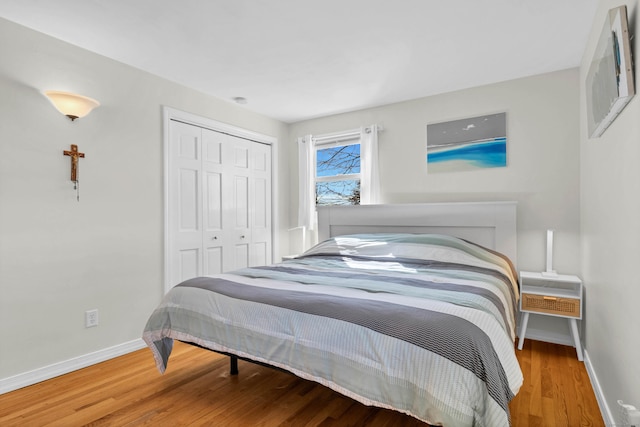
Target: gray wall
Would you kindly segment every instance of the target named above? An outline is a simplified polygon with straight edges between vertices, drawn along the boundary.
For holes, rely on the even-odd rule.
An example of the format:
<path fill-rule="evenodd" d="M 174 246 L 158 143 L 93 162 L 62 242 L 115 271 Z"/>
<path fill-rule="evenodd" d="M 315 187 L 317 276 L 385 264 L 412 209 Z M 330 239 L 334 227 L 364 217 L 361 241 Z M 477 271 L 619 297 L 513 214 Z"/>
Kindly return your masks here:
<path fill-rule="evenodd" d="M 638 26 L 640 22 L 640 8 L 637 1 L 624 1 L 602 0 L 598 8 L 580 69 L 581 99 L 580 103 L 581 215 L 583 277 L 586 289 L 586 348 L 592 365 L 614 418 L 618 415 L 617 398 L 640 408 L 640 319 L 639 315 L 640 283 L 637 274 L 640 257 L 640 105 L 640 96 L 636 95 L 600 138 L 589 139 L 587 134 L 585 81 L 590 64 L 608 9 L 627 4 L 631 32 L 636 36 L 634 54 L 637 84 L 640 53 L 638 39 Z"/>
<path fill-rule="evenodd" d="M 232 103 L 213 98 L 0 19 L 0 379 L 8 377 L 140 338 L 146 319 L 163 295 L 163 149 L 162 105 L 167 106 L 286 140 L 286 124 L 250 112 Z M 55 109 L 41 92 L 48 89 L 70 91 L 98 99 L 102 105 L 88 116 L 72 123 Z M 279 144 L 279 181 L 281 185 L 278 229 L 285 230 L 288 224 L 288 156 L 286 144 Z M 61 153 L 75 143 L 87 157 L 80 160 L 80 202 L 76 201 L 73 186 L 69 180 L 70 160 Z M 84 329 L 84 311 L 94 308 L 100 309 L 100 326 Z M 281 241 L 289 238 L 283 231 Z"/>
<path fill-rule="evenodd" d="M 385 127 L 379 135 L 380 176 L 383 203 L 408 203 L 412 202 L 518 200 L 518 269 L 541 271 L 545 268 L 546 229 L 556 229 L 554 267 L 559 273 L 580 274 L 579 201 L 579 69 L 571 69 L 411 101 L 296 123 L 290 126 L 290 141 L 305 134 L 318 134 L 350 129 L 374 123 Z M 464 172 L 428 174 L 426 163 L 426 124 L 500 112 L 507 112 L 507 167 Z M 572 343 L 566 320 L 532 316 L 528 336 L 543 334 L 548 339 L 564 343 Z M 296 220 L 297 180 L 292 179 L 290 218 Z M 290 163 L 297 165 L 296 151 L 290 150 Z M 295 167 L 291 169 L 291 177 L 298 175 Z"/>

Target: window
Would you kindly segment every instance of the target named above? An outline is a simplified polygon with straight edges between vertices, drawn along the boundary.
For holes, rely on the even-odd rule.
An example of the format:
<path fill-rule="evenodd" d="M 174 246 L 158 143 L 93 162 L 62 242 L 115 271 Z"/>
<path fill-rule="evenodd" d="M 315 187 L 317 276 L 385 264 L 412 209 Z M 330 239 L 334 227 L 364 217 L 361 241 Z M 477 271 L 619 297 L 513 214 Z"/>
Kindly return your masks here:
<path fill-rule="evenodd" d="M 370 204 L 378 203 L 378 174 L 377 133 L 380 128 L 376 125 L 354 130 L 324 135 L 309 135 L 298 138 L 299 156 L 299 189 L 298 226 L 313 230 L 315 226 L 316 206 Z"/>
<path fill-rule="evenodd" d="M 316 205 L 356 205 L 360 204 L 361 162 L 359 138 L 353 142 L 343 145 L 339 143 L 319 144 L 315 146 L 316 153 L 315 194 Z"/>

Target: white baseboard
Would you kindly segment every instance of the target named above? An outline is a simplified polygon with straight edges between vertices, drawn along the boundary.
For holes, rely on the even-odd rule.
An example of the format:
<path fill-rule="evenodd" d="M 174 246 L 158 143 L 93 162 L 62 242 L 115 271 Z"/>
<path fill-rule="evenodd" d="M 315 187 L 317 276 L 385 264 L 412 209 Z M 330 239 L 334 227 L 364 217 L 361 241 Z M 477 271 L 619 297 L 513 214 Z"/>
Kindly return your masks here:
<path fill-rule="evenodd" d="M 615 421 L 612 413 L 607 403 L 602 389 L 600 385 L 592 365 L 587 351 L 584 348 L 584 364 L 591 382 L 592 387 L 598 403 L 604 422 L 606 426 L 611 426 L 615 425 Z"/>
<path fill-rule="evenodd" d="M 13 376 L 0 379 L 0 394 L 6 393 L 80 369 L 144 348 L 146 345 L 142 339 L 137 339 L 132 341 L 127 342 L 84 355 Z"/>

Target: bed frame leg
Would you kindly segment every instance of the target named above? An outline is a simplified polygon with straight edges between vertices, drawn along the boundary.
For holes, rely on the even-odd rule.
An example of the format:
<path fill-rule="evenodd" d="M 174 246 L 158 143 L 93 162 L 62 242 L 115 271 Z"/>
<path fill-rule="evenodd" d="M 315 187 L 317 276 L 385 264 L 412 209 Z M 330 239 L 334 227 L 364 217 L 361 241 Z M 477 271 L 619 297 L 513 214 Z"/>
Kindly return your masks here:
<path fill-rule="evenodd" d="M 230 375 L 238 375 L 238 360 L 237 356 L 230 355 Z"/>

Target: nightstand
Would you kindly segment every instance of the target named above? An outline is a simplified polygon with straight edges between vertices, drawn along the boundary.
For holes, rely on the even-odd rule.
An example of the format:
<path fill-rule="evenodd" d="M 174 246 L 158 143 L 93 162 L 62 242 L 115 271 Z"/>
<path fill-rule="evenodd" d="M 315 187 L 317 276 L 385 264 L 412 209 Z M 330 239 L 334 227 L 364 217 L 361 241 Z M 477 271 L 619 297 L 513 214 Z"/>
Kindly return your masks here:
<path fill-rule="evenodd" d="M 576 276 L 522 271 L 520 275 L 520 289 L 521 293 L 520 308 L 522 315 L 522 323 L 518 345 L 518 349 L 522 350 L 530 313 L 567 318 L 569 323 L 576 349 L 578 360 L 583 362 L 583 353 L 576 321 L 582 318 L 582 303 L 583 287 L 581 279 Z"/>

